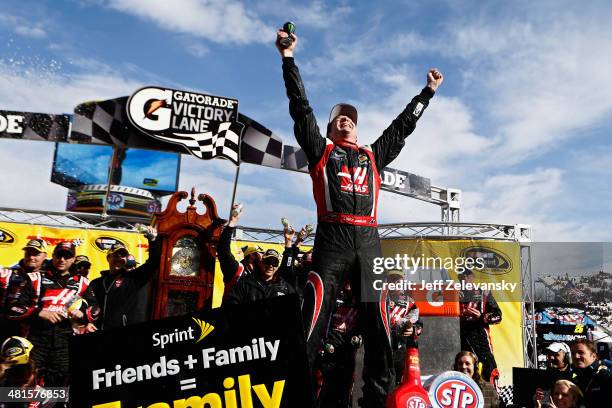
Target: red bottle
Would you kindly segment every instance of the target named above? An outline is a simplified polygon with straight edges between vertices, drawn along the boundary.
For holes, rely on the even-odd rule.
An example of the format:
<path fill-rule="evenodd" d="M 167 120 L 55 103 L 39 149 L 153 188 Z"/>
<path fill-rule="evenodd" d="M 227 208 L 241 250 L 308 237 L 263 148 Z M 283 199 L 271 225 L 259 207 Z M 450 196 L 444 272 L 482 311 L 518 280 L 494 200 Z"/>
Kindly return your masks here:
<path fill-rule="evenodd" d="M 418 348 L 412 347 L 406 350 L 404 376 L 401 385 L 396 388 L 387 398 L 386 404 L 386 408 L 432 408 L 427 392 L 422 386 L 420 376 L 420 365 Z"/>

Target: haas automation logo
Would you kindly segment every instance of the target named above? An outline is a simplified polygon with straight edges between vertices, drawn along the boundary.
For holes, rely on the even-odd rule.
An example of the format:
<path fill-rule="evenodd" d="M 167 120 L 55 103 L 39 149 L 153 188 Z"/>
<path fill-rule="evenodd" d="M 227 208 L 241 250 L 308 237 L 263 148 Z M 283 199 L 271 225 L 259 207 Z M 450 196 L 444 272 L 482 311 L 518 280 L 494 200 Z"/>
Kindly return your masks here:
<path fill-rule="evenodd" d="M 337 175 L 341 177 L 341 182 L 340 187 L 342 192 L 353 193 L 353 192 L 360 195 L 369 195 L 369 190 L 368 181 L 367 168 L 363 167 L 359 167 L 348 169 L 348 166 L 342 165 L 341 171 Z"/>

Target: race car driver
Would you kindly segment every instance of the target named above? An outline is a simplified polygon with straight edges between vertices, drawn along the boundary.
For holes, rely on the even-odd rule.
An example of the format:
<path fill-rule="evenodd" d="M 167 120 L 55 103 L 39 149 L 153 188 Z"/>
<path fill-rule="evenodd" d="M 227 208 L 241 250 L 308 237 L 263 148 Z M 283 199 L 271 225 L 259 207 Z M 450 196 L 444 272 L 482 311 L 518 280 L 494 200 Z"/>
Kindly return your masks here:
<path fill-rule="evenodd" d="M 283 76 L 289 101 L 289 110 L 294 123 L 294 134 L 308 160 L 318 218 L 313 258 L 314 272 L 309 274 L 303 309 L 306 328 L 308 354 L 311 368 L 326 336 L 338 286 L 349 278 L 355 291 L 361 295 L 360 314 L 364 322 L 364 344 L 365 348 L 363 402 L 366 407 L 383 407 L 394 380 L 387 309 L 380 301 L 380 293 L 376 293 L 372 285 L 373 276 L 373 258 L 381 256 L 376 216 L 378 194 L 380 187 L 379 172 L 397 157 L 404 145 L 404 139 L 414 131 L 417 122 L 444 78 L 436 68 L 427 73 L 427 86 L 416 96 L 376 141 L 369 146 L 358 146 L 356 132 L 358 117 L 356 108 L 347 104 L 334 105 L 329 119 L 327 137 L 322 138 L 292 54 L 299 39 L 292 33 L 292 43 L 286 48 L 280 41 L 290 35 L 280 29 L 277 33 L 276 45 L 282 57 Z"/>
<path fill-rule="evenodd" d="M 78 323 L 88 326 L 86 331 L 96 331 L 94 324 L 99 316 L 99 308 L 90 286 L 89 280 L 79 275 L 71 275 L 69 271 L 76 257 L 74 242 L 60 242 L 55 247 L 51 262 L 38 272 L 29 273 L 20 297 L 12 300 L 9 311 L 9 318 L 28 322 L 30 326 L 28 338 L 33 345 L 32 358 L 40 369 L 45 386 L 61 387 L 68 383 L 69 367 L 69 339 L 74 335 L 73 324 Z"/>

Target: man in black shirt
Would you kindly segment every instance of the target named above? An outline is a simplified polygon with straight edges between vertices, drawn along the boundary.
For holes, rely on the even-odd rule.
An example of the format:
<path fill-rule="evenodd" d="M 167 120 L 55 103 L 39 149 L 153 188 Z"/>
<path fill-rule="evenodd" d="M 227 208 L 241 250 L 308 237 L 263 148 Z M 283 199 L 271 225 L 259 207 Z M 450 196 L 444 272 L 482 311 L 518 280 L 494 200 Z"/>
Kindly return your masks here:
<path fill-rule="evenodd" d="M 147 286 L 159 268 L 160 258 L 160 242 L 156 240 L 157 232 L 154 227 L 147 227 L 145 234 L 149 242 L 149 256 L 146 262 L 133 270 L 128 271 L 125 267 L 129 253 L 128 249 L 120 242 L 112 245 L 107 254 L 107 260 L 109 264 L 109 269 L 101 272 L 101 276 L 92 281 L 91 286 L 101 308 L 102 308 L 99 327 L 101 329 L 120 327 L 145 321 L 147 317 L 148 300 L 149 296 Z"/>

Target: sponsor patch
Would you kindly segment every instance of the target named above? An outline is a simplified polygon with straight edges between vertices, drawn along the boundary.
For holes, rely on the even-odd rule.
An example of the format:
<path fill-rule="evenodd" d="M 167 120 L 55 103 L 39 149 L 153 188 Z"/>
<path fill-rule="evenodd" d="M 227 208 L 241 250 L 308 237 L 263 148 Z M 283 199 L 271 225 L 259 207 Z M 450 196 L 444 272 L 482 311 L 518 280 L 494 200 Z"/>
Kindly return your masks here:
<path fill-rule="evenodd" d="M 419 116 L 422 113 L 424 106 L 421 102 L 418 102 L 413 112 L 413 113 L 415 116 Z"/>

